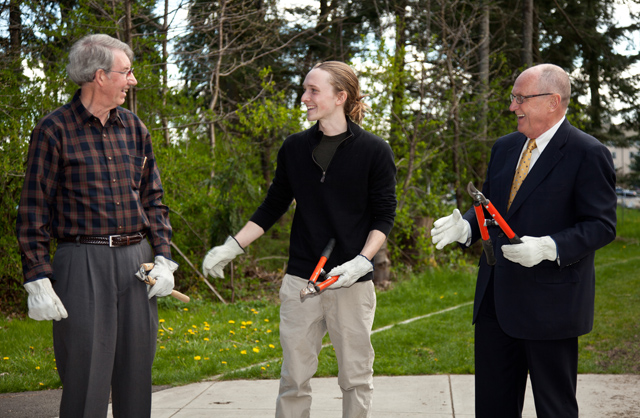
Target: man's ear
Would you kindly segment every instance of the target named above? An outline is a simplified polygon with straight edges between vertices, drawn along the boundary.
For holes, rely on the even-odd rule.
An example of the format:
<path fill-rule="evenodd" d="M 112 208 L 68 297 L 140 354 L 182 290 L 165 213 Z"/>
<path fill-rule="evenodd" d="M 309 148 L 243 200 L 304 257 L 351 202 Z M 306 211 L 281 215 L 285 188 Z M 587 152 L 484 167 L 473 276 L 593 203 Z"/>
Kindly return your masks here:
<path fill-rule="evenodd" d="M 94 80 L 97 84 L 101 86 L 104 85 L 105 80 L 108 76 L 106 72 L 102 69 L 98 69 L 95 73 L 94 76 Z"/>
<path fill-rule="evenodd" d="M 337 98 L 336 103 L 336 105 L 339 106 L 345 103 L 347 99 L 347 94 L 345 91 L 341 91 L 337 93 L 338 100 Z"/>
<path fill-rule="evenodd" d="M 550 112 L 555 112 L 561 106 L 561 102 L 562 98 L 559 94 L 553 94 L 552 96 L 551 94 L 551 98 L 549 101 L 549 108 Z"/>

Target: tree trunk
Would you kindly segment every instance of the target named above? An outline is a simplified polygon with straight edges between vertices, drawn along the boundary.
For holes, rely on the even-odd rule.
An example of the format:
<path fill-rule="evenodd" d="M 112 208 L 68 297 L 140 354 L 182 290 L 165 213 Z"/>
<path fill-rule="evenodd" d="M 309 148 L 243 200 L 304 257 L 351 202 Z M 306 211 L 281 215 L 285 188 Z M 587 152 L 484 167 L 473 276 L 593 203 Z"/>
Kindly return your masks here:
<path fill-rule="evenodd" d="M 9 9 L 9 38 L 10 36 L 9 55 L 16 57 L 16 58 L 20 56 L 21 46 L 21 39 L 22 25 L 20 5 L 20 0 L 10 0 Z"/>
<path fill-rule="evenodd" d="M 125 39 L 124 42 L 134 49 L 132 42 L 132 27 L 131 4 L 131 0 L 125 0 L 124 4 L 125 6 L 125 20 L 124 35 Z M 128 106 L 130 111 L 137 114 L 136 86 L 131 86 L 127 94 Z"/>
<path fill-rule="evenodd" d="M 162 64 L 162 124 L 165 143 L 166 147 L 170 145 L 170 138 L 168 124 L 167 111 L 168 79 L 168 50 L 167 46 L 168 42 L 168 29 L 169 27 L 168 18 L 169 0 L 165 0 L 164 7 L 163 25 L 162 30 L 163 34 L 162 47 L 162 56 L 163 54 Z"/>
<path fill-rule="evenodd" d="M 389 256 L 389 252 L 387 246 L 387 242 L 386 240 L 382 246 L 376 254 L 374 260 L 374 276 L 373 281 L 375 285 L 381 287 L 386 288 L 390 281 L 390 271 L 391 261 Z"/>
<path fill-rule="evenodd" d="M 488 141 L 489 109 L 488 105 L 490 90 L 489 80 L 490 76 L 490 9 L 489 0 L 485 0 L 483 6 L 481 21 L 480 71 L 479 77 L 481 85 L 481 93 L 480 97 L 481 103 L 481 110 L 480 121 L 481 125 L 480 138 L 480 142 L 484 144 Z M 487 161 L 487 146 L 481 146 L 482 154 L 481 161 Z M 486 169 L 486 164 L 483 163 L 479 172 L 483 173 Z"/>
<path fill-rule="evenodd" d="M 533 66 L 533 27 L 534 29 L 533 18 L 534 0 L 524 0 L 523 5 L 523 36 L 522 59 L 523 66 L 528 67 Z"/>

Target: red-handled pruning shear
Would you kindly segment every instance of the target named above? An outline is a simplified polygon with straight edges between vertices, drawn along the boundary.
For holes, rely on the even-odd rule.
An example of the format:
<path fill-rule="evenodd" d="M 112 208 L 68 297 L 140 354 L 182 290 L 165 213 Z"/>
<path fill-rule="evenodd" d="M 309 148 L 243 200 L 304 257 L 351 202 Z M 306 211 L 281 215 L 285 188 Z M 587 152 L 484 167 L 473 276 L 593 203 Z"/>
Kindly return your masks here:
<path fill-rule="evenodd" d="M 481 234 L 482 240 L 482 245 L 489 265 L 494 265 L 496 261 L 491 240 L 489 235 L 487 226 L 492 225 L 498 225 L 509 239 L 511 244 L 518 244 L 523 242 L 518 236 L 509 226 L 491 202 L 478 190 L 474 186 L 472 182 L 469 182 L 467 188 L 468 192 L 474 201 L 474 209 Z M 487 210 L 493 219 L 486 220 L 484 214 L 483 207 Z"/>
<path fill-rule="evenodd" d="M 319 261 L 308 282 L 307 286 L 302 289 L 300 293 L 301 300 L 306 296 L 321 292 L 331 285 L 336 282 L 339 276 L 335 276 L 328 278 L 317 284 L 316 283 L 320 276 L 326 277 L 326 273 L 323 268 L 326 262 L 330 256 L 334 248 L 336 240 L 333 237 L 328 243 L 322 253 Z"/>

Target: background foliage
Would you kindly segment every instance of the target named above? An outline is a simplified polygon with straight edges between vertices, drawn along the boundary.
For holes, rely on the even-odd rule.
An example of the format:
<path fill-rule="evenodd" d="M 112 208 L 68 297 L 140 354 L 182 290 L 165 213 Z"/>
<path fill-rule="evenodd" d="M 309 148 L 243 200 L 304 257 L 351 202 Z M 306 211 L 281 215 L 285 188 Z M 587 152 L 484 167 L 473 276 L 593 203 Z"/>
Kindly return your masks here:
<path fill-rule="evenodd" d="M 455 249 L 435 254 L 427 236 L 433 219 L 470 204 L 463 187 L 471 180 L 480 187 L 493 141 L 514 128 L 513 116 L 508 111 L 508 97 L 514 79 L 524 67 L 545 61 L 563 66 L 572 76 L 574 98 L 569 115 L 570 121 L 608 143 L 625 144 L 638 140 L 638 83 L 628 70 L 639 60 L 631 42 L 638 31 L 637 0 L 517 0 L 321 0 L 296 3 L 273 0 L 58 0 L 0 0 L 0 211 L 0 311 L 22 315 L 26 310 L 19 256 L 14 234 L 16 214 L 30 132 L 40 118 L 68 101 L 76 88 L 66 77 L 65 66 L 70 45 L 88 33 L 108 33 L 133 46 L 138 86 L 130 92 L 126 106 L 136 112 L 151 130 L 174 226 L 175 258 L 181 265 L 177 283 L 181 289 L 214 297 L 196 272 L 206 251 L 242 226 L 263 198 L 272 178 L 278 146 L 287 135 L 309 126 L 300 110 L 301 80 L 317 61 L 336 59 L 352 64 L 360 75 L 371 111 L 363 126 L 389 141 L 394 151 L 398 170 L 398 218 L 389 243 L 393 269 L 446 265 L 459 259 Z M 289 214 L 262 239 L 251 246 L 249 256 L 238 261 L 229 277 L 215 284 L 224 299 L 233 300 L 276 294 L 278 276 L 286 266 Z M 628 13 L 628 23 L 620 24 L 616 12 Z"/>

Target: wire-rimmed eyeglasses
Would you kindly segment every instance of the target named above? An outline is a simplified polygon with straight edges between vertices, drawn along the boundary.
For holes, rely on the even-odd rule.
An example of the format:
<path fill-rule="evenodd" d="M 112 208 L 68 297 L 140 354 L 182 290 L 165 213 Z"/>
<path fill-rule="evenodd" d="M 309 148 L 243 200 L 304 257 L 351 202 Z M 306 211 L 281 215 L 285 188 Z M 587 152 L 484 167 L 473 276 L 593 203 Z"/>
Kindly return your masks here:
<path fill-rule="evenodd" d="M 130 68 L 129 70 L 122 71 L 108 70 L 104 69 L 105 72 L 113 72 L 122 74 L 128 77 L 132 75 L 134 71 L 134 68 Z"/>
<path fill-rule="evenodd" d="M 516 101 L 516 103 L 521 104 L 523 103 L 525 99 L 527 99 L 542 96 L 552 95 L 555 93 L 541 93 L 543 94 L 526 95 L 528 96 L 516 95 L 510 94 L 510 102 Z"/>

